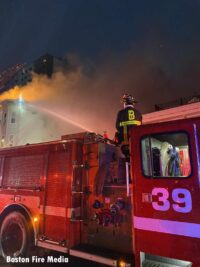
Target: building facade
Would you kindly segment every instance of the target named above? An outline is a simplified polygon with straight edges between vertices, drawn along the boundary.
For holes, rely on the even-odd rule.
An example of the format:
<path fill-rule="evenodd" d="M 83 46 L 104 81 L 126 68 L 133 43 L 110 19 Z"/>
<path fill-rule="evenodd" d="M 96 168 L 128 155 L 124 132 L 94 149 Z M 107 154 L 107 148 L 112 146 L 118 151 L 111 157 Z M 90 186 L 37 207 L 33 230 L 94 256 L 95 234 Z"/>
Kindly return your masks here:
<path fill-rule="evenodd" d="M 37 143 L 51 141 L 60 139 L 61 135 L 74 133 L 83 131 L 82 129 L 67 122 L 57 118 L 53 118 L 49 115 L 39 109 L 39 108 L 21 100 L 8 100 L 0 102 L 0 147 L 9 147 L 21 145 L 25 145 L 31 143 Z"/>

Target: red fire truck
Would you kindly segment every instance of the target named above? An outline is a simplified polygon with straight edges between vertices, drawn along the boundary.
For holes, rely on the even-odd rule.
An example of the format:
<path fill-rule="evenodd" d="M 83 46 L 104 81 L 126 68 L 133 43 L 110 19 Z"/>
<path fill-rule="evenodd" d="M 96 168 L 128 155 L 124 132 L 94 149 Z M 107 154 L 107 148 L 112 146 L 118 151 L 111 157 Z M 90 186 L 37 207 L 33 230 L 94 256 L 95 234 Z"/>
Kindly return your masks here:
<path fill-rule="evenodd" d="M 16 258 L 27 255 L 33 246 L 56 251 L 83 258 L 110 266 L 163 267 L 200 267 L 200 136 L 200 117 L 192 118 L 159 123 L 153 123 L 134 128 L 131 133 L 130 146 L 131 159 L 130 163 L 125 160 L 119 148 L 93 133 L 82 133 L 62 136 L 61 140 L 47 143 L 36 144 L 0 149 L 0 243 L 1 253 L 4 258 L 8 256 Z M 156 113 L 158 122 L 160 113 Z"/>

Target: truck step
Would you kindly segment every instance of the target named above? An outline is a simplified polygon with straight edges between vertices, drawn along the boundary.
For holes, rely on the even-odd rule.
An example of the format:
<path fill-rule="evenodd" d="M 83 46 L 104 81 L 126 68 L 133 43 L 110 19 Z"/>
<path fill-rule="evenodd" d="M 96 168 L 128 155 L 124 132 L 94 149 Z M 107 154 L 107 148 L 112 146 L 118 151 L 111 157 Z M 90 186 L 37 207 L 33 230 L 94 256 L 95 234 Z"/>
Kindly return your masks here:
<path fill-rule="evenodd" d="M 60 245 L 59 243 L 49 241 L 49 240 L 42 241 L 38 240 L 36 244 L 39 248 L 40 247 L 52 250 L 61 252 L 66 253 L 68 252 L 68 248 Z"/>
<path fill-rule="evenodd" d="M 155 261 L 151 260 L 146 260 L 142 263 L 142 267 L 181 267 L 184 265 L 177 265 L 171 264 L 160 262 Z"/>
<path fill-rule="evenodd" d="M 69 250 L 69 254 L 73 256 L 79 257 L 84 259 L 96 262 L 110 266 L 115 266 L 115 267 L 119 266 L 119 260 L 121 260 L 122 260 L 124 264 L 123 266 L 129 267 L 133 266 L 134 261 L 133 256 L 134 255 L 124 255 L 124 258 L 121 253 L 117 253 L 109 250 L 96 247 L 95 247 L 91 245 L 80 245 L 75 247 L 74 247 Z M 120 259 L 119 258 L 120 255 Z"/>
<path fill-rule="evenodd" d="M 149 254 L 148 254 L 141 252 L 141 257 L 142 267 L 190 267 L 192 266 L 192 262 L 182 260 L 171 258 L 160 256 Z"/>

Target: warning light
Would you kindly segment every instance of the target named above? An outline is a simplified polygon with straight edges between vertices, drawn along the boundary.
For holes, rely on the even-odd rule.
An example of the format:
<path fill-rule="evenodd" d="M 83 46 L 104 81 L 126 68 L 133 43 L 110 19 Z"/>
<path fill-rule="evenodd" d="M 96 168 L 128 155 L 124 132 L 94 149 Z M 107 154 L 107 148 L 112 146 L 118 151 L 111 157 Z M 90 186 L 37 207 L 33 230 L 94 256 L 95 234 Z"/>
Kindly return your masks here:
<path fill-rule="evenodd" d="M 121 267 L 126 267 L 126 263 L 122 260 L 121 259 L 118 263 L 118 266 Z"/>
<path fill-rule="evenodd" d="M 121 259 L 119 261 L 118 259 L 117 266 L 120 267 L 131 267 L 131 264 Z"/>
<path fill-rule="evenodd" d="M 37 223 L 39 219 L 37 218 L 39 217 L 34 217 L 33 219 L 34 223 Z"/>

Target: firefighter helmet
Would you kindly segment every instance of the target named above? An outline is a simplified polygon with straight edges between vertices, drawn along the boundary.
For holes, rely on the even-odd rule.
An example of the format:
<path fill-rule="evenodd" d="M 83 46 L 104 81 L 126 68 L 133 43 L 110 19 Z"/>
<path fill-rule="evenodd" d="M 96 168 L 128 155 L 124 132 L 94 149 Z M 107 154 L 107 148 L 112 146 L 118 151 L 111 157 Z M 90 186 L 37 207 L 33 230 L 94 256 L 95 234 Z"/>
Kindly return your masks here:
<path fill-rule="evenodd" d="M 122 98 L 122 102 L 127 105 L 131 105 L 135 103 L 137 103 L 137 102 L 132 95 L 125 93 Z"/>

